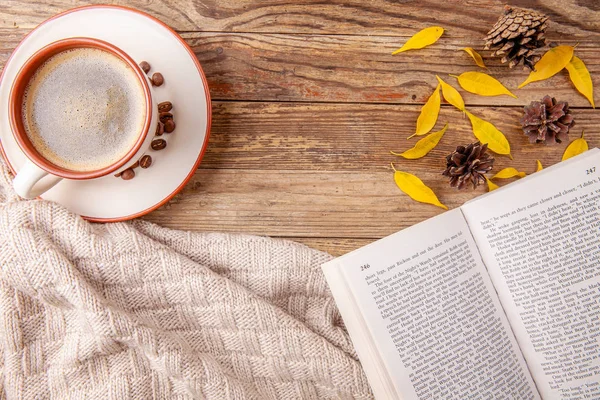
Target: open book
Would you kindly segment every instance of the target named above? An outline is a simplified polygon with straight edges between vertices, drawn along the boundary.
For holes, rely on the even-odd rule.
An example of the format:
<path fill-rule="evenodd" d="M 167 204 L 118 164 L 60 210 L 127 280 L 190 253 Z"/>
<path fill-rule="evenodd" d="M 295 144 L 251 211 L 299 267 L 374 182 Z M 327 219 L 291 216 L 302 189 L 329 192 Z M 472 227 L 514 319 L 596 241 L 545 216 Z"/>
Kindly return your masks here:
<path fill-rule="evenodd" d="M 458 208 L 399 232 L 323 265 L 324 272 L 375 395 L 379 399 L 469 399 L 473 398 L 548 399 L 599 399 L 600 392 L 600 150 L 594 149 L 579 156 L 534 174 L 474 200 Z"/>

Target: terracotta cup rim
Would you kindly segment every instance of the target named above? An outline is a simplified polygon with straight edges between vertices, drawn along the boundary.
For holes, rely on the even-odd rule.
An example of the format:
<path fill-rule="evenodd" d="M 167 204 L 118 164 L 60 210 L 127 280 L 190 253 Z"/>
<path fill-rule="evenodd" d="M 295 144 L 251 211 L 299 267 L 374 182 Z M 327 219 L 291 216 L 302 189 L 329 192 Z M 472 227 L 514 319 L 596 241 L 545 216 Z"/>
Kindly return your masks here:
<path fill-rule="evenodd" d="M 36 51 L 23 65 L 17 74 L 10 91 L 9 100 L 9 120 L 13 136 L 28 159 L 40 168 L 56 176 L 68 179 L 80 180 L 96 178 L 110 174 L 127 164 L 142 146 L 150 130 L 150 126 L 153 115 L 151 90 L 146 75 L 132 58 L 117 46 L 102 40 L 85 37 L 74 37 L 56 41 L 49 44 Z M 54 164 L 42 156 L 35 148 L 27 136 L 24 126 L 22 112 L 22 101 L 25 90 L 32 76 L 43 63 L 56 54 L 76 48 L 92 48 L 105 51 L 119 58 L 133 69 L 143 89 L 146 106 L 146 112 L 144 124 L 135 143 L 123 157 L 117 161 L 100 169 L 87 171 L 69 170 Z"/>

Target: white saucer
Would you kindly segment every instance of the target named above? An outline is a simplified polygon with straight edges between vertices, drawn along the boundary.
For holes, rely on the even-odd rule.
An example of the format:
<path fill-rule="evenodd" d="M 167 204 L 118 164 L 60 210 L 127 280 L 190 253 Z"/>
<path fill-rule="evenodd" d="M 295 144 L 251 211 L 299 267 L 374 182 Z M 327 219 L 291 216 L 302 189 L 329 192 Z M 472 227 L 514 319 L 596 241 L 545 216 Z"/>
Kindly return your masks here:
<path fill-rule="evenodd" d="M 195 55 L 181 37 L 157 19 L 139 11 L 122 7 L 101 5 L 84 7 L 64 12 L 42 23 L 23 40 L 12 54 L 4 69 L 0 84 L 0 147 L 13 172 L 18 171 L 26 159 L 12 136 L 8 115 L 8 99 L 13 80 L 21 66 L 35 51 L 50 43 L 63 38 L 81 36 L 101 39 L 114 44 L 125 51 L 137 62 L 148 61 L 152 67 L 150 74 L 157 71 L 162 73 L 166 82 L 155 90 L 158 102 L 169 100 L 173 103 L 173 112 L 177 127 L 173 134 L 163 136 L 168 142 L 167 148 L 160 151 L 148 151 L 154 161 L 149 169 L 135 168 L 136 175 L 134 179 L 127 181 L 112 176 L 86 181 L 63 180 L 41 197 L 58 203 L 89 220 L 104 222 L 126 220 L 141 216 L 163 205 L 185 185 L 195 172 L 207 146 L 211 122 L 211 104 L 206 78 Z"/>

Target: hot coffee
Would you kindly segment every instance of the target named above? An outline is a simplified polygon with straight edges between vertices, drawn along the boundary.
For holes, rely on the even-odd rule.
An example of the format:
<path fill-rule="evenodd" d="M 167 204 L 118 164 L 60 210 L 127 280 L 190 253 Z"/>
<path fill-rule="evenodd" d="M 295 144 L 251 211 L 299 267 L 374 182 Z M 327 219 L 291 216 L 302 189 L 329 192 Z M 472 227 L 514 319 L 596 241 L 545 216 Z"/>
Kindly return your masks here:
<path fill-rule="evenodd" d="M 139 138 L 145 123 L 146 103 L 143 88 L 134 70 L 118 57 L 105 51 L 93 48 L 77 48 L 64 51 L 53 56 L 40 66 L 29 81 L 23 97 L 22 109 L 23 121 L 28 138 L 41 156 L 61 168 L 77 171 L 91 171 L 100 169 L 115 163 L 125 156 Z"/>

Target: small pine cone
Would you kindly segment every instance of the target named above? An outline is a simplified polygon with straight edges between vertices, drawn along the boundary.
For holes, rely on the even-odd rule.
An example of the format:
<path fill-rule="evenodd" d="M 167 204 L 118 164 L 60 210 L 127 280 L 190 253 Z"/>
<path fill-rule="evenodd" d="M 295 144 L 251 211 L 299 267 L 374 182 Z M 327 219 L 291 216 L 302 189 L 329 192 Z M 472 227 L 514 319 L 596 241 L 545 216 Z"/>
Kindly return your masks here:
<path fill-rule="evenodd" d="M 521 63 L 529 69 L 534 70 L 534 65 L 541 57 L 535 50 L 545 46 L 545 31 L 547 27 L 548 17 L 544 15 L 531 10 L 515 7 L 507 6 L 505 8 L 504 14 L 496 23 L 485 38 L 485 49 L 495 49 L 491 56 L 502 56 L 501 63 L 508 63 L 510 69 Z"/>
<path fill-rule="evenodd" d="M 528 137 L 531 143 L 544 143 L 549 144 L 560 143 L 568 140 L 568 135 L 569 129 L 573 127 L 575 123 L 573 115 L 571 113 L 567 102 L 557 102 L 556 99 L 546 95 L 540 102 L 536 101 L 532 102 L 524 108 L 525 113 L 520 121 L 524 132 Z"/>
<path fill-rule="evenodd" d="M 459 189 L 465 188 L 471 183 L 474 189 L 481 183 L 486 181 L 484 174 L 490 171 L 493 167 L 494 159 L 487 151 L 487 144 L 481 145 L 479 141 L 465 146 L 458 146 L 455 151 L 446 157 L 447 168 L 441 175 L 450 177 L 449 183 L 451 187 L 455 187 Z"/>

